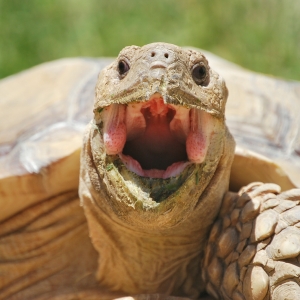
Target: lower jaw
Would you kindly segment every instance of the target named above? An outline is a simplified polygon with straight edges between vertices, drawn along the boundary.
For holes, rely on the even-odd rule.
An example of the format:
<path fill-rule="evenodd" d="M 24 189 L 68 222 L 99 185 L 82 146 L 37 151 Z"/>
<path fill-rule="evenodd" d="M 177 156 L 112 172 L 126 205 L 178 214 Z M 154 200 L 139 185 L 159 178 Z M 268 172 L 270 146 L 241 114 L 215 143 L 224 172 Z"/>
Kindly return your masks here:
<path fill-rule="evenodd" d="M 142 175 L 138 174 L 130 170 L 124 163 L 124 156 L 122 160 L 122 155 L 115 155 L 113 156 L 106 156 L 106 164 L 115 170 L 122 178 L 123 182 L 129 190 L 131 195 L 138 201 L 142 202 L 144 208 L 154 208 L 160 203 L 165 200 L 179 189 L 193 172 L 195 168 L 195 165 L 189 162 L 185 162 L 179 163 L 179 167 L 176 168 L 177 174 L 171 177 L 165 178 L 163 175 L 169 170 L 141 170 L 145 173 Z"/>
<path fill-rule="evenodd" d="M 147 170 L 143 169 L 142 168 L 138 161 L 137 161 L 128 155 L 120 154 L 119 153 L 119 157 L 124 164 L 129 170 L 130 171 L 142 177 L 155 178 L 167 179 L 172 177 L 176 177 L 181 174 L 184 169 L 189 165 L 192 163 L 187 161 L 182 161 L 176 162 L 169 166 L 166 170 L 156 169 L 151 169 Z"/>

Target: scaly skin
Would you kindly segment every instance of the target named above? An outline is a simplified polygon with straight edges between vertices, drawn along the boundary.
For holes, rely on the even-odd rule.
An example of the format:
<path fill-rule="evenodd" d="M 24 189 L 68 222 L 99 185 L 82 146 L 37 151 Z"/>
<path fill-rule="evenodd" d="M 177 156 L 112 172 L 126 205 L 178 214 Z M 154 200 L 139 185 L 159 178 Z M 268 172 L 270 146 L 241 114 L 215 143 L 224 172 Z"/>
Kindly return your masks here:
<path fill-rule="evenodd" d="M 221 211 L 211 231 L 205 254 L 203 273 L 203 278 L 206 283 L 207 290 L 218 299 L 253 300 L 271 299 L 276 300 L 284 299 L 289 300 L 298 299 L 300 294 L 299 280 L 300 270 L 299 256 L 300 250 L 300 233 L 299 229 L 300 221 L 300 189 L 294 189 L 284 192 L 275 184 L 252 183 L 240 190 L 238 194 L 228 192 L 222 204 Z"/>
<path fill-rule="evenodd" d="M 101 73 L 98 81 L 94 108 L 95 118 L 87 130 L 85 137 L 81 163 L 80 190 L 81 199 L 88 222 L 91 240 L 99 255 L 99 264 L 97 275 L 100 284 L 111 290 L 129 294 L 148 293 L 160 293 L 198 298 L 205 289 L 201 277 L 201 263 L 206 239 L 228 187 L 230 168 L 234 153 L 234 142 L 224 123 L 224 111 L 227 94 L 227 90 L 223 81 L 214 71 L 210 69 L 206 60 L 202 54 L 191 50 L 185 50 L 173 45 L 159 43 L 145 46 L 141 48 L 133 46 L 125 48 L 120 54 L 117 60 Z M 154 93 L 162 96 L 166 104 L 183 105 L 187 108 L 203 109 L 212 119 L 213 129 L 205 158 L 201 164 L 191 164 L 178 177 L 167 179 L 154 179 L 141 177 L 127 169 L 117 155 L 106 155 L 103 137 L 106 126 L 104 117 L 104 126 L 102 118 L 103 108 L 113 103 L 147 102 Z M 197 85 L 192 78 L 191 71 L 192 67 L 202 61 L 209 71 L 210 80 L 206 86 Z M 163 193 L 170 183 L 177 186 L 176 191 L 157 201 L 151 193 L 155 186 L 158 194 Z M 124 78 L 118 72 L 118 62 L 125 57 L 130 65 L 130 69 Z M 151 64 L 163 61 L 165 68 L 151 69 Z"/>

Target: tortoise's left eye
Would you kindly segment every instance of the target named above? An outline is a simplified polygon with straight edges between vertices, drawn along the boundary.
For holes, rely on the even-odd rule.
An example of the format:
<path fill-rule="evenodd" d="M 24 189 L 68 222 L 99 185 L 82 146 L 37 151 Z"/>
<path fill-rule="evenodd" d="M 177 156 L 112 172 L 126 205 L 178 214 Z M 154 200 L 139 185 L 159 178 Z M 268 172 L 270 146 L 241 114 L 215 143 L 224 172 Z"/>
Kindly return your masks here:
<path fill-rule="evenodd" d="M 194 80 L 196 84 L 201 85 L 206 85 L 208 84 L 207 80 L 207 76 L 208 74 L 207 70 L 205 66 L 201 64 L 199 64 L 195 66 L 194 67 L 192 70 L 192 74 L 193 80 Z"/>
<path fill-rule="evenodd" d="M 120 60 L 118 63 L 118 71 L 120 75 L 124 75 L 129 71 L 130 67 L 128 63 L 124 60 Z"/>

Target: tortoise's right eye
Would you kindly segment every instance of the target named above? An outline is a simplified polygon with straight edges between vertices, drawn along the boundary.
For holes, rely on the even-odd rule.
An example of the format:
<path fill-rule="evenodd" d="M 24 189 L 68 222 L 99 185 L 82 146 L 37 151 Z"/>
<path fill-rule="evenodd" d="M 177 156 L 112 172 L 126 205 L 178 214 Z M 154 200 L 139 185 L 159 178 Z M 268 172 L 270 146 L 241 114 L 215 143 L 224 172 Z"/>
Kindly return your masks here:
<path fill-rule="evenodd" d="M 124 60 L 120 60 L 118 64 L 118 71 L 120 75 L 124 75 L 125 74 L 129 71 L 130 67 L 128 63 Z"/>

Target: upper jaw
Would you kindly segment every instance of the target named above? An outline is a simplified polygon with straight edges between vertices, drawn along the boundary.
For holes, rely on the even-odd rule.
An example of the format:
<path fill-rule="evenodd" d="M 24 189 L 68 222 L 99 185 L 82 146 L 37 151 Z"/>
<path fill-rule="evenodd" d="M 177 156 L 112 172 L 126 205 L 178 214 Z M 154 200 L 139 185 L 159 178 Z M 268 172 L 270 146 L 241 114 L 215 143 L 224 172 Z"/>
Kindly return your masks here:
<path fill-rule="evenodd" d="M 201 109 L 221 119 L 224 118 L 225 107 L 227 95 L 227 90 L 222 78 L 210 68 L 204 56 L 196 51 L 172 49 L 175 54 L 172 61 L 168 63 L 161 58 L 153 59 L 157 57 L 150 58 L 154 47 L 149 47 L 142 53 L 143 48 L 135 49 L 135 54 L 131 53 L 132 57 L 130 61 L 126 52 L 122 51 L 116 61 L 109 66 L 100 74 L 96 89 L 95 110 L 113 104 L 129 104 L 135 102 L 139 102 L 148 101 L 155 93 L 159 93 L 163 98 L 165 103 L 184 106 L 188 108 L 194 108 Z M 192 75 L 192 69 L 200 62 L 205 62 L 209 76 L 209 82 L 204 86 L 199 85 L 194 82 Z M 130 65 L 130 69 L 127 74 L 121 77 L 118 72 L 118 63 L 120 59 L 124 59 L 124 56 Z M 169 58 L 173 57 L 170 54 Z"/>
<path fill-rule="evenodd" d="M 165 69 L 169 66 L 168 65 L 162 61 L 156 61 L 150 64 L 150 69 L 160 68 Z"/>
<path fill-rule="evenodd" d="M 189 109 L 185 107 L 168 104 L 161 94 L 155 93 L 150 97 L 148 101 L 128 103 L 128 105 L 120 104 L 113 104 L 103 109 L 100 114 L 98 122 L 103 128 L 103 139 L 106 155 L 118 155 L 120 159 L 129 170 L 142 177 L 167 179 L 167 178 L 179 176 L 188 165 L 193 164 L 200 164 L 205 160 L 210 142 L 216 130 L 215 123 L 217 119 L 205 111 L 193 108 Z"/>

